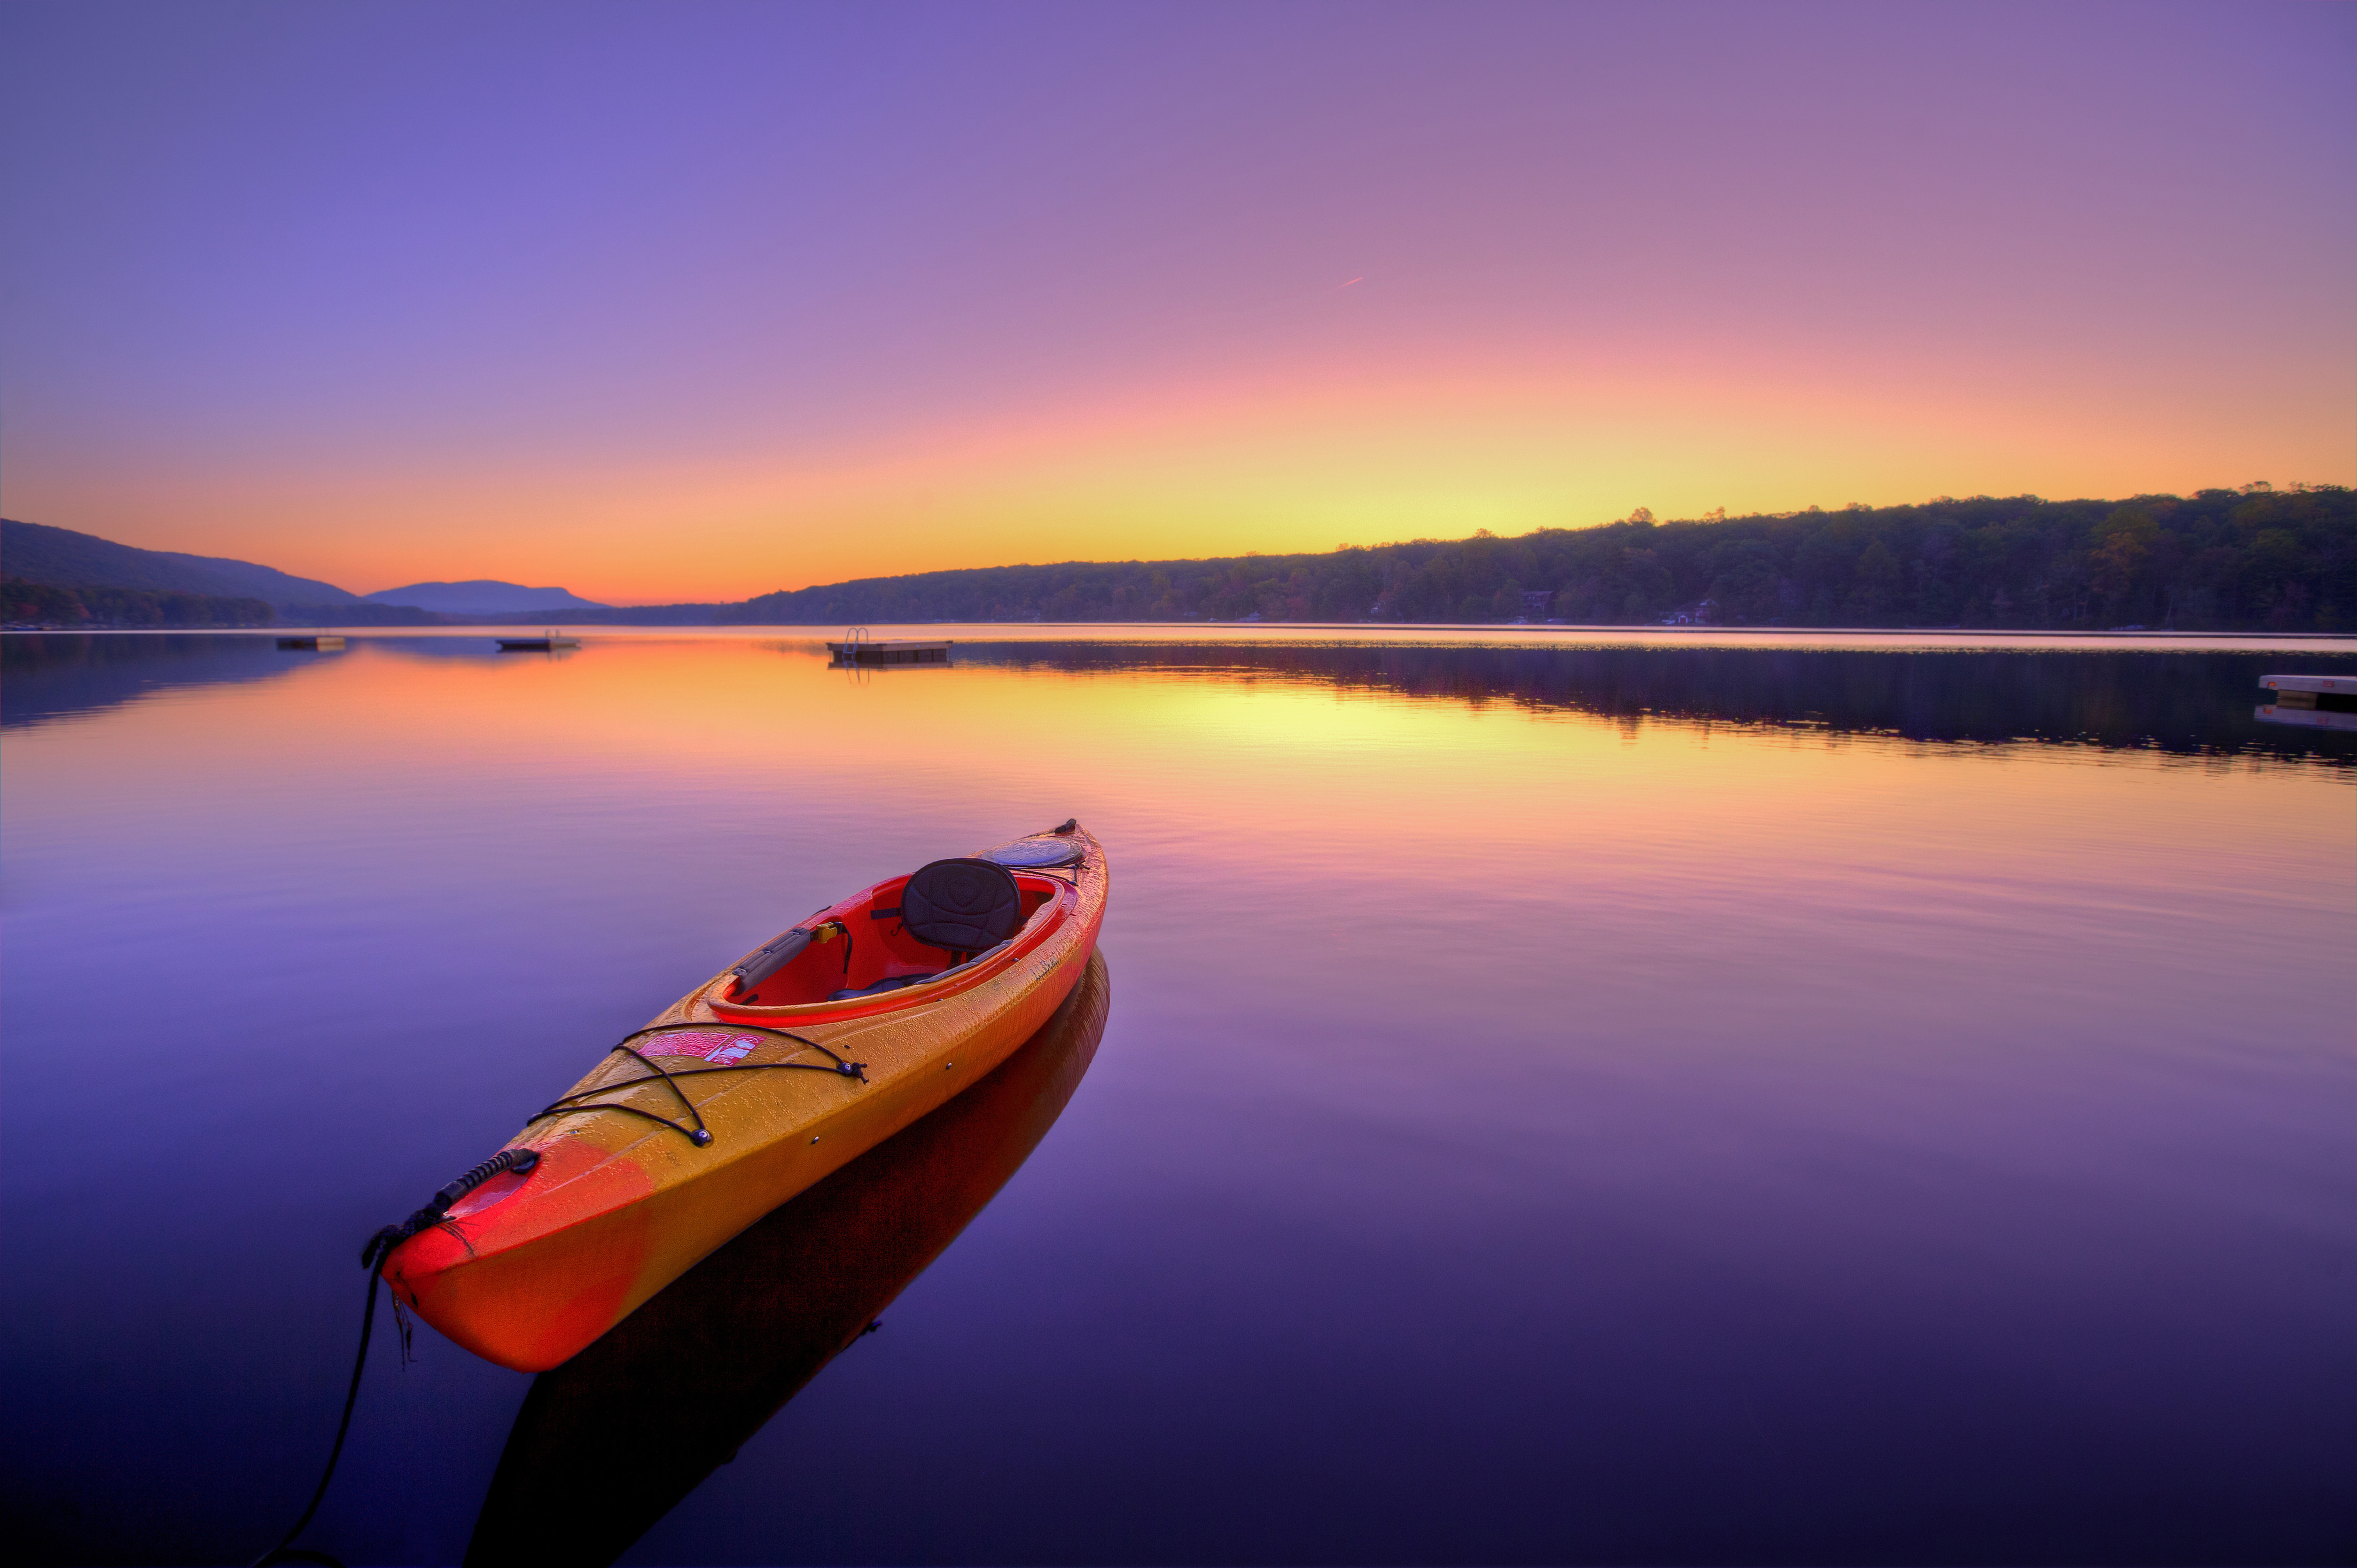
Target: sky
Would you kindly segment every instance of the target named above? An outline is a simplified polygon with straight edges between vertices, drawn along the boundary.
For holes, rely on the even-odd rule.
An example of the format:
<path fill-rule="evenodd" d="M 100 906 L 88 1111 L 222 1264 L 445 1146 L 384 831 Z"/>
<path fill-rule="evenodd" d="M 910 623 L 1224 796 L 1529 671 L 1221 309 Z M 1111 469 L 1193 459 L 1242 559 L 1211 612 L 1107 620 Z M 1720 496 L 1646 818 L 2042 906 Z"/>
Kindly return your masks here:
<path fill-rule="evenodd" d="M 2282 5 L 971 4 L 10 4 L 0 19 L 0 512 L 143 546 L 251 559 L 362 593 L 423 580 L 504 578 L 618 603 L 721 600 L 854 577 L 1019 562 L 1204 556 L 1606 522 L 1972 495 L 2123 496 L 2266 481 L 2357 484 L 2357 5 Z"/>

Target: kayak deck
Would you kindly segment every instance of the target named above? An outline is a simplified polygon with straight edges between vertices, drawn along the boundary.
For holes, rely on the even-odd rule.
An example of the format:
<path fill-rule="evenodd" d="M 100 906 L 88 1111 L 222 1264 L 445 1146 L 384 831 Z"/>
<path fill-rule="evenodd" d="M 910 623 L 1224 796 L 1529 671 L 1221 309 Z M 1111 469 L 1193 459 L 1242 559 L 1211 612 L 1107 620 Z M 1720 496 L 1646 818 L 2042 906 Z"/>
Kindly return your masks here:
<path fill-rule="evenodd" d="M 625 1041 L 509 1142 L 539 1156 L 528 1172 L 499 1174 L 452 1205 L 444 1219 L 393 1249 L 382 1272 L 398 1294 L 437 1329 L 486 1359 L 521 1370 L 543 1370 L 570 1357 L 699 1260 L 788 1198 L 931 1111 L 987 1072 L 1043 1024 L 1080 979 L 1102 924 L 1108 880 L 1103 848 L 1074 823 L 1060 832 L 1001 847 L 1018 862 L 949 861 L 879 883 L 823 910 L 698 987 Z M 972 886 L 988 897 L 996 925 L 945 923 L 927 897 Z M 924 941 L 924 936 L 972 937 L 974 950 Z M 1038 848 L 1054 836 L 1066 847 L 1061 866 Z"/>

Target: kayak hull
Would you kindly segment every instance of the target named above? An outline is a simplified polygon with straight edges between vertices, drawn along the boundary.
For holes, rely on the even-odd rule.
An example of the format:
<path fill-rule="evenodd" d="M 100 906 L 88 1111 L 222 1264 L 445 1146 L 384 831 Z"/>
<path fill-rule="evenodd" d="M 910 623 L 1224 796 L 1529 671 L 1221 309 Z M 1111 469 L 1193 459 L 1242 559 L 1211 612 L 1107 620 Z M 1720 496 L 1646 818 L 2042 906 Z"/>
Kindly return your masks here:
<path fill-rule="evenodd" d="M 499 1175 L 452 1205 L 446 1218 L 393 1250 L 382 1271 L 398 1297 L 447 1337 L 490 1361 L 522 1371 L 545 1370 L 569 1359 L 697 1262 L 790 1198 L 929 1113 L 987 1074 L 1046 1023 L 1082 977 L 1102 925 L 1108 878 L 1101 845 L 1075 827 L 1080 860 L 1050 881 L 1051 897 L 1009 949 L 936 985 L 912 987 L 883 1001 L 765 1008 L 731 1004 L 728 972 L 688 993 L 621 1049 L 576 1084 L 571 1109 L 531 1122 L 507 1146 L 539 1155 L 528 1173 Z M 828 1055 L 861 1065 L 864 1079 L 833 1069 Z"/>
<path fill-rule="evenodd" d="M 1108 1015 L 1110 979 L 1100 953 L 1047 1026 L 995 1071 L 938 1111 L 758 1221 L 564 1366 L 533 1380 L 500 1458 L 464 1560 L 468 1564 L 612 1563 L 718 1466 L 726 1463 L 811 1378 L 863 1333 L 992 1199 L 1049 1132 L 1088 1069 Z M 614 1487 L 615 1432 L 630 1433 L 629 1487 Z"/>

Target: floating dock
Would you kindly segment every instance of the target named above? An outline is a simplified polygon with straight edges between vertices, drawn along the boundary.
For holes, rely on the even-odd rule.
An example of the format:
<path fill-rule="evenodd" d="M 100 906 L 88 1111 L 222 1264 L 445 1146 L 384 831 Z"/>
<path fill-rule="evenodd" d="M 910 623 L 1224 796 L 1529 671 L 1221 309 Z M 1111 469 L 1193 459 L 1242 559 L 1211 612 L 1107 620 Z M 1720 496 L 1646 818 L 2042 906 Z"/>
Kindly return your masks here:
<path fill-rule="evenodd" d="M 496 639 L 501 652 L 527 651 L 553 651 L 580 648 L 578 639 L 565 638 L 552 633 L 544 636 L 518 638 L 503 638 Z"/>
<path fill-rule="evenodd" d="M 2272 693 L 2275 700 L 2255 709 L 2255 715 L 2261 722 L 2300 726 L 2357 732 L 2357 676 L 2267 675 L 2258 684 Z"/>
<path fill-rule="evenodd" d="M 276 647 L 282 650 L 339 651 L 346 648 L 346 638 L 337 635 L 316 636 L 283 636 L 276 639 Z"/>
<path fill-rule="evenodd" d="M 864 665 L 946 664 L 950 659 L 951 641 L 888 640 L 884 641 L 858 639 L 826 644 L 836 665 Z"/>

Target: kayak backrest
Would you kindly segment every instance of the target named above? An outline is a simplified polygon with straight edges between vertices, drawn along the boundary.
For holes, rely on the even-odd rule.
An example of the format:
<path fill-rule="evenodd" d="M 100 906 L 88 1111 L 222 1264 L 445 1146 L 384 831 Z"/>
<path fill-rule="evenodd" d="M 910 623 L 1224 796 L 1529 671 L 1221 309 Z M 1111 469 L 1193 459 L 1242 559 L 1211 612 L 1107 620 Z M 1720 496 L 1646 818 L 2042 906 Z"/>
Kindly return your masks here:
<path fill-rule="evenodd" d="M 1009 940 L 1022 920 L 1022 898 L 1015 877 L 1004 867 L 985 860 L 960 858 L 930 863 L 909 877 L 901 893 L 899 909 L 903 928 L 918 941 L 959 954 L 975 953 Z"/>

